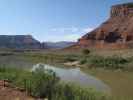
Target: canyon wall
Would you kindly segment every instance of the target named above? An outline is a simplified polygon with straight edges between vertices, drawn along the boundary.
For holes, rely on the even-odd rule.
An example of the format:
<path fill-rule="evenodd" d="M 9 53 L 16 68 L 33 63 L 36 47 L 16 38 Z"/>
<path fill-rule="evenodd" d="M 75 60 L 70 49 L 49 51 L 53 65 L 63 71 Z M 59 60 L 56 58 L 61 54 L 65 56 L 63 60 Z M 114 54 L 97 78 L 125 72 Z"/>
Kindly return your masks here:
<path fill-rule="evenodd" d="M 114 48 L 128 48 L 133 47 L 133 3 L 126 3 L 128 4 L 123 4 L 112 6 L 110 13 L 110 17 L 106 22 L 102 23 L 99 27 L 88 33 L 79 39 L 78 43 L 74 46 L 81 47 L 90 47 L 107 48 L 105 47 Z"/>
<path fill-rule="evenodd" d="M 40 49 L 44 48 L 44 44 L 41 43 L 35 39 L 30 35 L 0 35 L 0 48 L 4 48 L 19 49 Z"/>

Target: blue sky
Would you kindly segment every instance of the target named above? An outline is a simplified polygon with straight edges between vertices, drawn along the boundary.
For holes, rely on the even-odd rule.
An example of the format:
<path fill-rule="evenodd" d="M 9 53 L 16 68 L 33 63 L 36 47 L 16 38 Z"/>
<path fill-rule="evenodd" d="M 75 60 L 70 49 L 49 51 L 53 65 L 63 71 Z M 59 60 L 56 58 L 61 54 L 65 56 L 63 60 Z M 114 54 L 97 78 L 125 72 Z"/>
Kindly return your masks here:
<path fill-rule="evenodd" d="M 76 40 L 87 32 L 90 31 L 99 25 L 106 20 L 109 16 L 110 11 L 110 7 L 115 4 L 123 3 L 127 2 L 131 2 L 133 0 L 0 0 L 0 36 L 1 34 L 8 35 L 20 35 L 24 34 L 24 35 L 28 34 L 32 35 L 37 39 L 41 41 L 76 41 Z"/>

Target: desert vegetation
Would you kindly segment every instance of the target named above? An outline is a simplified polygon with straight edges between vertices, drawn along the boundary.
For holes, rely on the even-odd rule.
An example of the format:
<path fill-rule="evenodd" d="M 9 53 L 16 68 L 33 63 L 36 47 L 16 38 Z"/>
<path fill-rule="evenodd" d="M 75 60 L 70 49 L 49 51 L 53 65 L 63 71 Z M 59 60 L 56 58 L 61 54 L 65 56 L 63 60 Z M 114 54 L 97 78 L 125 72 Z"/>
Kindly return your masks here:
<path fill-rule="evenodd" d="M 112 69 L 116 70 L 114 69 L 120 69 L 124 71 L 124 70 L 127 71 L 127 70 L 130 71 L 133 69 L 132 67 L 133 59 L 132 55 L 130 53 L 130 56 L 123 56 L 125 53 L 121 54 L 116 52 L 116 54 L 107 56 L 97 54 L 96 52 L 95 54 L 95 51 L 87 49 L 86 49 L 81 52 L 82 53 L 76 54 L 70 54 L 72 53 L 67 54 L 63 53 L 65 54 L 55 53 L 57 54 L 52 53 L 40 54 L 35 54 L 29 53 L 31 54 L 25 54 L 25 57 L 30 59 L 28 60 L 31 60 L 37 62 L 41 61 L 47 63 L 57 63 L 62 64 L 66 62 L 71 62 L 78 61 L 81 67 L 96 68 Z M 128 53 L 126 54 L 128 55 Z"/>
<path fill-rule="evenodd" d="M 9 58 L 1 61 L 5 61 L 5 63 L 9 60 L 13 58 L 13 59 L 20 60 L 33 63 L 36 64 L 41 62 L 41 63 L 54 65 L 58 67 L 58 63 L 60 68 L 66 62 L 73 62 L 78 61 L 80 66 L 82 70 L 86 69 L 85 70 L 84 72 L 91 73 L 95 76 L 99 78 L 110 86 L 113 91 L 113 96 L 128 97 L 128 96 L 132 97 L 132 87 L 128 87 L 128 83 L 132 83 L 132 76 L 133 66 L 132 68 L 133 63 L 133 59 L 132 54 L 130 50 L 120 51 L 98 51 L 86 49 L 90 51 L 86 55 L 86 53 L 82 51 L 78 53 L 74 53 L 58 52 L 21 52 L 17 53 L 15 52 L 11 55 L 9 55 L 5 53 L 1 55 L 0 55 L 2 58 L 0 59 Z M 89 89 L 85 89 L 75 85 L 71 84 L 60 83 L 60 78 L 56 76 L 55 72 L 49 71 L 43 71 L 46 73 L 42 74 L 39 74 L 44 72 L 34 71 L 36 72 L 30 72 L 24 69 L 20 70 L 21 67 L 16 66 L 14 66 L 19 68 L 6 68 L 9 67 L 8 62 L 7 64 L 3 65 L 1 65 L 0 74 L 0 78 L 1 80 L 5 79 L 7 80 L 8 79 L 12 84 L 14 86 L 24 89 L 30 95 L 37 98 L 48 98 L 50 97 L 55 99 L 53 100 L 56 100 L 55 98 L 57 95 L 57 100 L 66 100 L 69 99 L 64 95 L 70 95 L 74 98 L 78 98 L 79 93 L 80 94 L 82 95 L 91 93 L 95 95 L 95 92 L 97 96 L 93 97 L 96 98 L 101 98 L 102 93 L 99 93 L 93 90 Z M 108 97 L 104 100 L 109 100 L 112 99 Z M 90 98 L 91 98 L 92 95 L 85 95 Z M 64 91 L 70 91 L 68 92 L 72 94 L 68 94 Z M 81 91 L 85 91 L 86 92 L 82 94 Z M 70 87 L 70 89 L 66 90 L 68 89 L 65 87 Z M 119 98 L 115 99 L 118 100 L 122 100 Z M 66 66 L 64 67 L 69 67 L 71 68 L 71 66 Z M 118 88 L 120 87 L 124 87 L 122 89 Z M 129 100 L 131 99 L 126 99 L 124 98 L 124 100 Z M 123 92 L 127 90 L 127 93 Z M 73 100 L 77 100 L 79 99 L 71 99 Z M 72 67 L 77 67 L 76 65 Z M 50 87 L 50 86 L 52 83 L 52 87 Z M 94 100 L 98 100 L 96 99 L 91 99 Z M 54 80 L 55 84 L 53 84 Z M 104 97 L 106 97 L 105 94 Z M 44 75 L 45 77 L 42 76 Z M 41 83 L 46 83 L 44 84 Z M 58 98 L 60 97 L 61 99 Z M 89 99 L 84 99 L 87 100 Z"/>
<path fill-rule="evenodd" d="M 80 61 L 80 64 L 84 64 L 89 67 L 98 68 L 114 69 L 121 69 L 126 70 L 126 66 L 127 66 L 129 62 L 131 62 L 131 60 L 130 60 L 131 58 L 125 58 L 117 56 L 106 57 L 98 56 L 88 56 L 84 58 L 83 57 Z"/>
<path fill-rule="evenodd" d="M 9 81 L 13 87 L 20 87 L 18 88 L 25 90 L 23 91 L 27 91 L 28 94 L 36 98 L 48 98 L 48 100 L 107 100 L 107 98 L 110 98 L 101 93 L 97 92 L 92 89 L 84 89 L 78 86 L 76 86 L 71 84 L 61 83 L 60 80 L 53 71 L 49 70 L 46 70 L 42 67 L 40 67 L 34 70 L 30 71 L 22 70 L 14 68 L 2 67 L 0 67 L 0 80 L 5 80 L 5 79 Z"/>

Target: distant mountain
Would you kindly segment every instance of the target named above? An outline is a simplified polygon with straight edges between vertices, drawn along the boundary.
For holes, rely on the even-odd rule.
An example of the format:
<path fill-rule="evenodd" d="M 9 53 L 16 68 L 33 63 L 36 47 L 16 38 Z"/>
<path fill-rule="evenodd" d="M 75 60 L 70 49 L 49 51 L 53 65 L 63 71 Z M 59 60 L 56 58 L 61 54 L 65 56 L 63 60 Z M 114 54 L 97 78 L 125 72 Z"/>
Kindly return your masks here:
<path fill-rule="evenodd" d="M 39 49 L 44 48 L 44 45 L 39 42 L 39 41 L 35 39 L 30 35 L 0 35 L 0 48 L 4 48 L 19 49 Z"/>
<path fill-rule="evenodd" d="M 4 48 L 15 49 L 47 49 L 45 48 L 50 49 L 58 49 L 65 48 L 71 46 L 75 44 L 75 42 L 69 42 L 65 41 L 57 42 L 44 42 L 42 43 L 34 38 L 30 35 L 0 35 L 0 48 Z"/>
<path fill-rule="evenodd" d="M 60 49 L 68 47 L 73 45 L 77 42 L 70 42 L 66 41 L 63 41 L 59 42 L 45 42 L 45 46 L 50 49 Z"/>

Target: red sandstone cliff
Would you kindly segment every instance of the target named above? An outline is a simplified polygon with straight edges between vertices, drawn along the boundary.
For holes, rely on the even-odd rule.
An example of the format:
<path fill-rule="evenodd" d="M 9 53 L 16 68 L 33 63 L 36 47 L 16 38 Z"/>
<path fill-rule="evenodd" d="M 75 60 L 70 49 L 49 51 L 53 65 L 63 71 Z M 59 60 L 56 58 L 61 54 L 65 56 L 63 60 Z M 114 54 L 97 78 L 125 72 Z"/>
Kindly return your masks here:
<path fill-rule="evenodd" d="M 127 3 L 129 4 L 124 4 L 112 6 L 110 14 L 110 18 L 105 22 L 99 26 L 99 27 L 80 38 L 76 46 L 77 47 L 96 47 L 101 48 L 105 47 L 118 48 L 122 48 L 133 47 L 133 3 Z"/>

